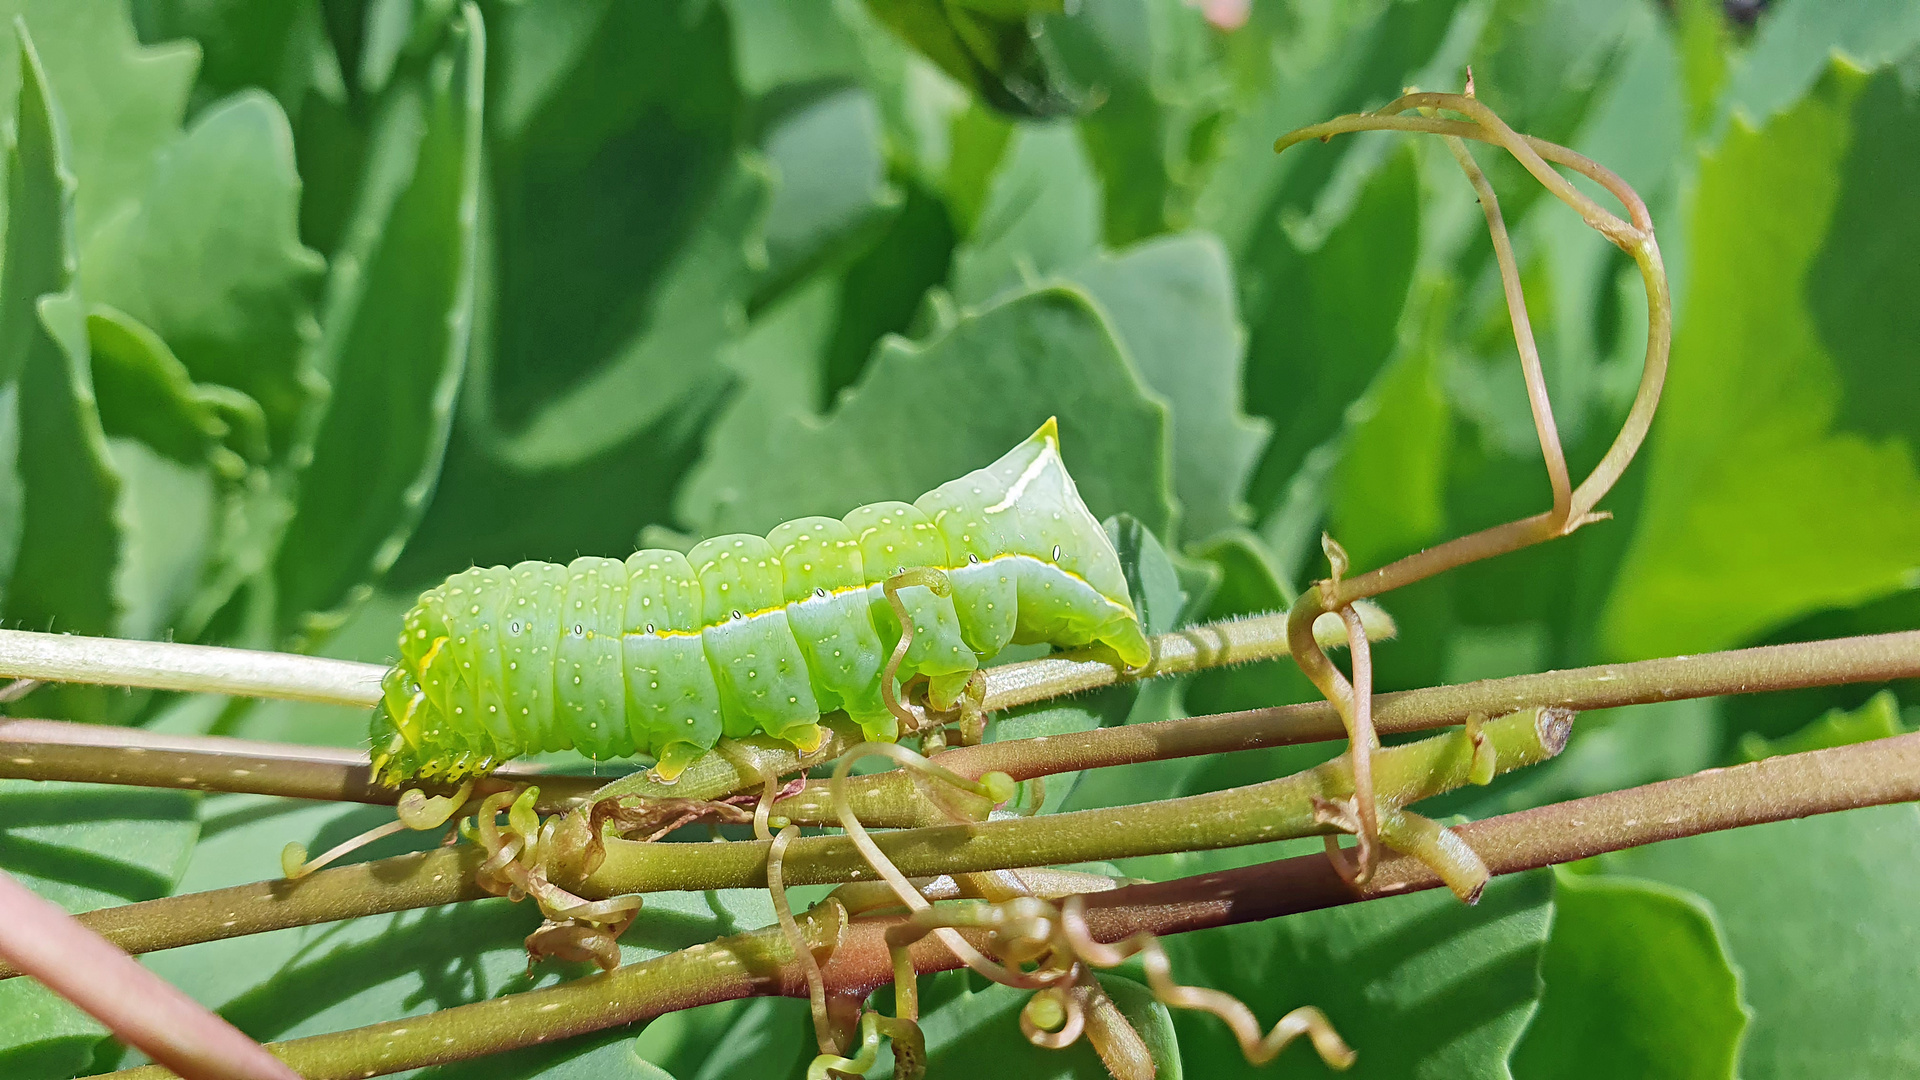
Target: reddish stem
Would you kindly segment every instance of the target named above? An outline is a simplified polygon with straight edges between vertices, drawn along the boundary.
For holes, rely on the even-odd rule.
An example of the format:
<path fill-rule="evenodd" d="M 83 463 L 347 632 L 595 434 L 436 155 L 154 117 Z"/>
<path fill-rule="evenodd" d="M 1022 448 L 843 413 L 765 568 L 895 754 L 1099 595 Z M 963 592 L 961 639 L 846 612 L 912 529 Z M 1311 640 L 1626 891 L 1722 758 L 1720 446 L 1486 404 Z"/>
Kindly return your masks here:
<path fill-rule="evenodd" d="M 106 1025 L 115 1035 L 188 1080 L 300 1080 L 300 1076 L 250 1038 L 84 926 L 59 907 L 33 893 L 6 874 L 0 872 L 0 956 Z"/>

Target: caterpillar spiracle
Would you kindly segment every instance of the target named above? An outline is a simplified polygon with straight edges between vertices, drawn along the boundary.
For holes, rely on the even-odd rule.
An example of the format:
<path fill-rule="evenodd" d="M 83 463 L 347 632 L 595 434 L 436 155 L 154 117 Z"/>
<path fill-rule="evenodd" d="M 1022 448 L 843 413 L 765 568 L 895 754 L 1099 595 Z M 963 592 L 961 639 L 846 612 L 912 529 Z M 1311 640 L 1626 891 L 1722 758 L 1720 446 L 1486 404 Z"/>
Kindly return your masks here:
<path fill-rule="evenodd" d="M 403 619 L 399 663 L 388 672 L 370 730 L 374 772 L 388 785 L 426 776 L 458 780 L 527 753 L 573 749 L 600 760 L 648 753 L 661 777 L 671 779 L 720 739 L 765 733 L 807 750 L 819 744 L 821 714 L 842 709 L 873 740 L 894 740 L 897 724 L 884 703 L 880 681 L 901 631 L 882 584 L 907 568 L 938 568 L 952 585 L 948 596 L 918 584 L 896 590 L 915 628 L 897 678 L 926 675 L 928 700 L 936 709 L 952 708 L 975 671 L 1009 644 L 1104 645 L 1129 667 L 1145 664 L 1150 655 L 1115 549 L 1081 498 L 1061 459 L 1055 422 L 1051 420 L 996 462 L 906 502 L 880 502 L 856 508 L 842 519 L 812 517 L 786 522 L 764 537 L 739 533 L 706 539 L 687 553 L 648 549 L 621 560 L 583 556 L 564 566 L 539 562 L 465 570 L 424 593 Z"/>

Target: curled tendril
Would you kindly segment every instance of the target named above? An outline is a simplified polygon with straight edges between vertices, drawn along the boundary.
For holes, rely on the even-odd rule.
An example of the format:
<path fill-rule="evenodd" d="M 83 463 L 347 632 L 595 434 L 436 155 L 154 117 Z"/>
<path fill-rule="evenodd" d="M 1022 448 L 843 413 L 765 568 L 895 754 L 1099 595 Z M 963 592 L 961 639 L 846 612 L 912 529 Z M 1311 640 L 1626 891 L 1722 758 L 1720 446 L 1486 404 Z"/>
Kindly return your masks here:
<path fill-rule="evenodd" d="M 1011 791 L 1012 781 L 1003 774 L 993 774 L 973 782 L 900 745 L 887 743 L 860 743 L 840 759 L 830 783 L 833 805 L 843 828 L 862 856 L 891 888 L 897 900 L 915 914 L 931 909 L 931 904 L 881 850 L 860 822 L 849 801 L 847 782 L 854 764 L 866 756 L 885 756 L 918 775 L 988 799 Z M 944 945 L 974 971 L 995 982 L 1023 988 L 1037 988 L 1058 976 L 1034 976 L 1008 969 L 984 956 L 951 928 L 941 926 L 935 930 Z"/>
<path fill-rule="evenodd" d="M 779 924 L 805 976 L 812 1018 L 820 1053 L 827 1056 L 837 1050 L 837 1042 L 833 1034 L 822 971 L 793 914 L 786 893 L 783 877 L 783 860 L 788 845 L 799 836 L 799 830 L 790 824 L 772 841 L 767 859 L 768 888 Z"/>
<path fill-rule="evenodd" d="M 955 928 L 985 929 L 987 950 L 1009 965 L 1039 964 L 1035 971 L 1023 972 L 1025 984 L 1040 990 L 1022 1011 L 1022 1030 L 1035 1045 L 1053 1049 L 1068 1046 L 1087 1031 L 1115 1074 L 1152 1075 L 1140 1071 L 1145 1049 L 1117 1029 L 1127 1024 L 1093 978 L 1091 969 L 1109 969 L 1139 955 L 1153 996 L 1169 1007 L 1212 1013 L 1228 1025 L 1250 1064 L 1266 1064 L 1301 1034 L 1307 1036 L 1324 1062 L 1335 1070 L 1349 1068 L 1355 1056 L 1319 1009 L 1306 1005 L 1290 1012 L 1263 1036 L 1252 1012 L 1237 998 L 1217 990 L 1184 986 L 1173 980 L 1170 961 L 1155 935 L 1143 931 L 1114 946 L 1096 941 L 1086 925 L 1083 896 L 1074 895 L 1057 904 L 1034 896 L 1021 896 L 1000 902 L 919 907 L 885 935 L 897 958 L 914 941 L 930 933 L 958 935 Z"/>
<path fill-rule="evenodd" d="M 558 846 L 555 839 L 561 820 L 558 815 L 542 821 L 534 808 L 539 793 L 536 786 L 499 791 L 484 798 L 473 820 L 472 836 L 487 854 L 476 873 L 476 882 L 488 892 L 515 901 L 532 896 L 547 922 L 527 940 L 530 964 L 546 956 L 593 961 L 607 971 L 619 963 L 617 939 L 639 914 L 641 896 L 628 894 L 591 902 L 550 882 L 548 864 Z M 497 819 L 505 811 L 508 828 L 502 830 Z"/>
<path fill-rule="evenodd" d="M 406 830 L 427 831 L 441 827 L 468 803 L 475 785 L 470 779 L 449 796 L 428 796 L 420 789 L 410 789 L 402 793 L 396 804 L 396 819 L 366 831 L 335 846 L 317 858 L 309 859 L 305 846 L 292 841 L 282 849 L 282 871 L 287 880 L 298 880 L 350 853 L 383 838 Z"/>
<path fill-rule="evenodd" d="M 1250 1064 L 1259 1065 L 1273 1060 L 1290 1043 L 1304 1033 L 1322 1059 L 1331 1068 L 1343 1070 L 1351 1066 L 1355 1056 L 1318 1008 L 1303 1005 L 1286 1014 L 1262 1037 L 1257 1019 L 1246 1005 L 1233 996 L 1217 990 L 1179 985 L 1173 978 L 1170 961 L 1155 935 L 1140 932 L 1113 947 L 1096 941 L 1086 926 L 1083 899 L 1071 896 L 1059 907 L 1058 922 L 1065 947 L 1080 961 L 1095 967 L 1112 968 L 1139 954 L 1153 995 L 1168 1007 L 1207 1012 L 1226 1022 Z"/>
<path fill-rule="evenodd" d="M 945 573 L 935 568 L 924 567 L 900 570 L 882 583 L 883 594 L 901 627 L 901 636 L 882 673 L 881 688 L 883 703 L 899 724 L 900 735 L 910 733 L 920 728 L 921 719 L 902 704 L 896 688 L 899 670 L 915 636 L 914 622 L 898 594 L 901 589 L 918 586 L 926 588 L 936 596 L 949 596 L 952 590 L 951 582 Z"/>
<path fill-rule="evenodd" d="M 925 1075 L 926 1062 L 924 1037 L 916 1023 L 906 1019 L 885 1017 L 870 1010 L 861 1016 L 859 1048 L 852 1058 L 824 1052 L 810 1064 L 806 1080 L 829 1080 L 835 1074 L 864 1076 L 875 1065 L 882 1038 L 891 1040 L 894 1053 L 894 1074 L 897 1080 L 918 1080 Z"/>
<path fill-rule="evenodd" d="M 1291 132 L 1275 142 L 1276 153 L 1305 142 L 1358 131 L 1390 130 L 1441 135 L 1479 198 L 1490 233 L 1532 413 L 1554 499 L 1548 511 L 1451 540 L 1356 577 L 1348 578 L 1345 554 L 1329 542 L 1330 578 L 1301 593 L 1288 621 L 1288 638 L 1295 661 L 1340 713 L 1354 751 L 1356 835 L 1360 838 L 1356 866 L 1330 847 L 1329 854 L 1345 879 L 1363 883 L 1370 875 L 1382 818 L 1373 798 L 1370 767 L 1372 750 L 1367 694 L 1345 680 L 1316 640 L 1315 630 L 1324 614 L 1338 612 L 1347 624 L 1349 643 L 1359 634 L 1351 606 L 1361 600 L 1465 564 L 1553 539 L 1608 515 L 1594 508 L 1617 482 L 1647 436 L 1664 384 L 1671 344 L 1672 306 L 1664 265 L 1646 204 L 1618 175 L 1565 147 L 1517 133 L 1474 96 L 1470 72 L 1466 94 L 1408 93 L 1373 112 L 1347 115 Z M 1601 460 L 1578 486 L 1572 485 L 1528 315 L 1512 245 L 1492 187 L 1464 144 L 1469 139 L 1503 148 L 1544 187 L 1635 261 L 1645 282 L 1648 307 L 1647 346 L 1640 383 L 1627 417 Z M 1627 215 L 1625 219 L 1595 203 L 1556 169 L 1556 165 L 1584 175 L 1616 197 Z M 1354 684 L 1361 682 L 1363 665 L 1356 649 Z M 1476 753 L 1475 777 L 1487 772 Z"/>

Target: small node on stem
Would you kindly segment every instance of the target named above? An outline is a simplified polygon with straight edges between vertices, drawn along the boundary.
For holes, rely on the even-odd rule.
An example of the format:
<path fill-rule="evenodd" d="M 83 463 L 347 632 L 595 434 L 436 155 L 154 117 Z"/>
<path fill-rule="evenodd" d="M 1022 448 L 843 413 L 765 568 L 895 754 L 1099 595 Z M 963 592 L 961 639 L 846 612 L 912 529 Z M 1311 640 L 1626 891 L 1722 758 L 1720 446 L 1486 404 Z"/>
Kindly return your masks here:
<path fill-rule="evenodd" d="M 1383 608 L 1371 600 L 1358 600 L 1351 605 L 1359 615 L 1369 642 L 1389 641 L 1397 637 L 1398 630 L 1396 620 Z M 1336 612 L 1326 611 L 1316 617 L 1313 626 L 1314 640 L 1323 649 L 1346 648 L 1348 641 L 1345 620 Z"/>
<path fill-rule="evenodd" d="M 1018 795 L 1019 789 L 1017 782 L 1005 772 L 993 771 L 981 775 L 979 782 L 983 795 L 997 806 L 1006 804 Z"/>
<path fill-rule="evenodd" d="M 1471 743 L 1473 750 L 1472 766 L 1469 775 L 1470 782 L 1479 786 L 1485 786 L 1491 783 L 1497 772 L 1497 750 L 1482 729 L 1488 718 L 1484 712 L 1476 712 L 1469 715 L 1466 722 L 1464 732 Z"/>
<path fill-rule="evenodd" d="M 1350 558 L 1341 545 L 1331 537 L 1330 533 L 1323 532 L 1321 539 L 1321 546 L 1330 566 L 1330 581 L 1337 589 L 1350 568 Z"/>
<path fill-rule="evenodd" d="M 1046 1032 L 1058 1032 L 1067 1022 L 1067 1010 L 1063 996 L 1058 989 L 1050 987 L 1037 992 L 1030 997 L 1023 1009 L 1023 1018 L 1030 1022 L 1033 1027 Z"/>
<path fill-rule="evenodd" d="M 1035 993 L 1022 1009 L 1020 1021 L 1023 1034 L 1031 1044 L 1046 1049 L 1064 1049 L 1078 1040 L 1086 1026 L 1086 1013 L 1083 1002 L 1066 987 L 1050 986 Z"/>

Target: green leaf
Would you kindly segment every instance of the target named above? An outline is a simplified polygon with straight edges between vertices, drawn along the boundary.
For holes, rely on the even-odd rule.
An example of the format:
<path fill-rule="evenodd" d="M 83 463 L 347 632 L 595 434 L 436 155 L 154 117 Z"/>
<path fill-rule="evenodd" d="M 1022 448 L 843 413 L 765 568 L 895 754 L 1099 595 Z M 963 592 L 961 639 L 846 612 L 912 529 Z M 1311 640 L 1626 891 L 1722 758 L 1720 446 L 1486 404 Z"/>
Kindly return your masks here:
<path fill-rule="evenodd" d="M 463 7 L 458 34 L 422 73 L 401 76 L 392 87 L 389 122 L 408 130 L 414 151 L 410 180 L 389 205 L 370 205 L 344 255 L 355 271 L 338 275 L 328 303 L 324 366 L 335 388 L 313 446 L 313 460 L 302 479 L 298 507 L 276 565 L 284 622 L 340 603 L 349 590 L 392 566 L 426 506 L 441 465 L 473 326 L 482 110 L 486 44 L 477 7 Z"/>
<path fill-rule="evenodd" d="M 220 485 L 205 462 L 187 466 L 156 453 L 140 440 L 109 438 L 109 450 L 116 470 L 124 479 L 118 514 L 124 530 L 120 564 L 114 578 L 119 617 L 115 634 L 132 638 L 159 639 L 174 626 L 175 616 L 188 606 L 196 592 L 213 551 L 219 517 Z"/>
<path fill-rule="evenodd" d="M 1063 1080 L 1069 1078 L 1104 1080 L 1110 1075 L 1085 1036 L 1063 1050 L 1046 1050 L 1030 1044 L 1021 1032 L 1019 1016 L 1032 992 L 994 984 L 976 990 L 969 972 L 950 972 L 922 981 L 924 999 L 921 1026 L 926 1038 L 928 1076 L 937 1077 L 987 1070 L 998 1080 Z M 1141 984 L 1117 975 L 1099 974 L 1098 979 L 1115 1004 L 1141 1034 L 1154 1058 L 1158 1080 L 1177 1080 L 1183 1073 L 1174 1026 L 1166 1009 Z M 877 1080 L 893 1075 L 890 1065 L 869 1074 Z"/>
<path fill-rule="evenodd" d="M 235 387 L 258 401 L 268 416 L 276 449 L 284 452 L 306 407 L 321 391 L 310 368 L 310 353 L 318 333 L 312 310 L 325 263 L 299 241 L 299 181 L 291 129 L 277 102 L 259 91 L 247 91 L 211 106 L 158 159 L 137 205 L 103 225 L 86 242 L 81 257 L 83 291 L 89 301 L 110 304 L 155 330 L 197 381 Z"/>
<path fill-rule="evenodd" d="M 952 289 L 961 305 L 982 305 L 1009 292 L 1031 286 L 1046 276 L 1080 265 L 1097 251 L 1101 237 L 1099 188 L 1086 153 L 1073 126 L 1065 123 L 1016 125 L 989 183 L 982 208 L 965 244 L 955 253 Z"/>
<path fill-rule="evenodd" d="M 1383 371 L 1374 387 L 1349 411 L 1345 447 L 1334 477 L 1334 493 L 1329 513 L 1331 531 L 1347 551 L 1356 568 L 1374 569 L 1441 538 L 1446 524 L 1447 469 L 1452 439 L 1452 411 L 1441 384 L 1439 342 L 1430 340 L 1410 345 Z"/>
<path fill-rule="evenodd" d="M 1231 266 L 1217 240 L 1202 232 L 1149 240 L 1122 252 L 1102 255 L 1067 272 L 1066 277 L 1086 288 L 1113 327 L 1136 373 L 1171 406 L 1174 488 L 1183 512 L 1183 535 L 1197 541 L 1250 519 L 1243 497 L 1246 483 L 1268 436 L 1268 425 L 1241 412 L 1241 357 L 1245 341 L 1236 309 Z"/>
<path fill-rule="evenodd" d="M 143 790 L 96 785 L 0 780 L 0 869 L 73 913 L 169 895 L 183 871 L 198 833 L 197 796 L 188 792 Z M 62 1080 L 81 1071 L 106 1032 L 97 1023 L 28 977 L 0 981 L 0 1072 L 14 1080 Z"/>
<path fill-rule="evenodd" d="M 1292 604 L 1295 595 L 1265 544 L 1244 529 L 1220 534 L 1192 551 L 1194 555 L 1218 565 L 1223 579 L 1204 614 L 1197 621 L 1208 622 L 1241 616 L 1286 611 Z M 1191 681 L 1186 698 L 1188 710 L 1196 715 L 1275 705 L 1316 698 L 1318 693 L 1289 658 L 1202 672 Z"/>
<path fill-rule="evenodd" d="M 516 139 L 592 46 L 611 6 L 611 0 L 527 0 L 497 8 L 493 36 L 497 42 L 493 97 L 488 109 L 491 129 L 506 141 Z"/>
<path fill-rule="evenodd" d="M 483 297 L 489 316 L 476 337 L 475 370 L 462 414 L 500 460 L 526 472 L 574 466 L 619 446 L 673 413 L 715 375 L 717 348 L 736 331 L 761 258 L 756 236 L 765 208 L 765 179 L 758 165 L 741 159 L 742 101 L 733 77 L 725 16 L 719 4 L 688 9 L 686 18 L 661 19 L 650 5 L 615 4 L 513 141 L 496 140 L 486 149 L 490 197 Z"/>
<path fill-rule="evenodd" d="M 1541 991 L 1537 969 L 1551 922 L 1550 877 L 1534 873 L 1493 880 L 1476 907 L 1467 907 L 1445 891 L 1434 891 L 1175 936 L 1165 942 L 1178 981 L 1223 990 L 1248 1002 L 1265 1029 L 1296 1006 L 1319 1006 L 1358 1056 L 1347 1077 L 1410 1080 L 1508 1077 L 1507 1057 L 1533 1014 Z M 1218 1019 L 1208 1015 L 1180 1010 L 1174 1016 L 1185 1067 L 1195 1076 L 1246 1075 L 1249 1071 L 1237 1043 Z M 1326 1075 L 1323 1067 L 1303 1038 L 1261 1073 L 1276 1077 Z"/>
<path fill-rule="evenodd" d="M 699 1051 L 699 1066 L 684 1072 L 691 1080 L 748 1080 L 795 1075 L 805 1066 L 815 1045 L 809 1008 L 803 1000 L 765 998 L 744 1003 L 732 1016 L 732 1022 L 707 1045 L 685 1049 Z M 700 1029 L 695 1024 L 683 1029 L 683 1037 Z M 643 1042 L 653 1033 L 651 1024 Z"/>
<path fill-rule="evenodd" d="M 1063 9 L 1062 0 L 867 0 L 867 9 L 955 79 L 968 86 L 994 107 L 1017 115 L 1050 116 L 1078 110 L 1081 96 L 1069 83 L 1038 16 Z"/>
<path fill-rule="evenodd" d="M 1421 221 L 1418 178 L 1411 152 L 1395 152 L 1366 185 L 1346 216 L 1313 250 L 1303 250 L 1281 235 L 1243 271 L 1261 290 L 1266 302 L 1247 311 L 1250 334 L 1247 356 L 1247 409 L 1272 421 L 1275 433 L 1256 474 L 1249 497 L 1258 511 L 1275 506 L 1287 480 L 1299 472 L 1311 450 L 1339 431 L 1347 405 L 1359 398 L 1396 349 L 1400 317 L 1412 277 Z"/>
<path fill-rule="evenodd" d="M 321 64 L 318 54 L 332 48 L 326 41 L 317 0 L 264 4 L 243 0 L 140 0 L 136 5 L 136 18 L 148 40 L 191 37 L 199 44 L 202 56 L 195 99 L 228 95 L 253 85 L 268 90 L 290 113 L 298 109 Z"/>
<path fill-rule="evenodd" d="M 1168 230 L 1171 223 L 1185 219 L 1200 172 L 1192 158 L 1210 150 L 1197 127 L 1215 118 L 1225 82 L 1210 66 L 1215 36 L 1198 7 L 1164 0 L 1112 0 L 1080 7 L 1070 15 L 1048 19 L 1048 28 L 1075 83 L 1097 88 L 1097 100 L 1079 122 L 1080 132 L 1102 179 L 1105 198 L 1104 231 L 1108 243 L 1119 247 Z"/>
<path fill-rule="evenodd" d="M 779 88 L 846 79 L 860 73 L 863 65 L 859 39 L 846 20 L 845 9 L 834 3 L 772 4 L 748 0 L 724 0 L 731 24 L 735 67 L 742 91 L 757 97 Z"/>
<path fill-rule="evenodd" d="M 1767 126 L 1777 114 L 1789 110 L 1817 83 L 1838 55 L 1860 69 L 1869 70 L 1901 60 L 1920 40 L 1920 11 L 1901 0 L 1857 0 L 1844 4 L 1821 3 L 1816 0 L 1784 0 L 1769 11 L 1747 54 L 1735 64 L 1726 91 L 1726 111 L 1752 125 Z"/>
<path fill-rule="evenodd" d="M 776 181 L 763 232 L 770 278 L 792 276 L 808 262 L 822 257 L 834 243 L 876 220 L 879 213 L 900 196 L 886 184 L 880 116 L 873 96 L 863 89 L 849 88 L 817 98 L 785 117 L 764 139 L 764 152 Z"/>
<path fill-rule="evenodd" d="M 832 334 L 825 348 L 821 401 L 832 401 L 839 391 L 857 380 L 883 336 L 890 333 L 908 334 L 917 313 L 921 311 L 930 291 L 947 280 L 957 239 L 948 208 L 919 184 L 908 184 L 901 204 L 871 247 L 852 262 L 840 279 L 840 301 Z"/>
<path fill-rule="evenodd" d="M 1384 104 L 1409 84 L 1436 86 L 1454 79 L 1480 32 L 1486 10 L 1457 0 L 1417 0 L 1413 2 L 1341 5 L 1306 21 L 1283 5 L 1254 5 L 1248 33 L 1228 39 L 1242 46 L 1233 69 L 1240 98 L 1218 134 L 1218 158 L 1204 182 L 1195 205 L 1195 223 L 1220 235 L 1241 271 L 1249 322 L 1257 322 L 1270 305 L 1296 325 L 1301 319 L 1290 291 L 1274 291 L 1288 282 L 1267 275 L 1267 255 L 1281 255 L 1289 224 L 1311 211 L 1316 220 L 1324 215 L 1312 205 L 1333 175 L 1341 178 L 1336 187 L 1362 186 L 1395 144 L 1382 137 L 1370 154 L 1359 152 L 1365 140 L 1339 139 L 1323 147 L 1302 147 L 1275 155 L 1272 141 L 1282 133 L 1344 113 Z"/>
<path fill-rule="evenodd" d="M 109 435 L 136 437 L 152 449 L 183 465 L 204 464 L 231 434 L 258 459 L 266 456 L 265 419 L 255 402 L 229 387 L 200 386 L 159 336 L 132 316 L 104 304 L 93 304 L 87 315 L 88 339 L 102 424 Z M 246 462 L 231 454 L 222 456 L 221 466 L 231 470 L 244 470 Z M 242 430 L 235 432 L 230 420 L 238 419 Z"/>
<path fill-rule="evenodd" d="M 154 167 L 154 156 L 176 137 L 198 62 L 197 49 L 187 41 L 144 47 L 136 40 L 125 4 L 117 0 L 0 0 L 0 117 L 14 114 L 25 76 L 25 64 L 19 64 L 14 18 L 23 16 L 45 64 L 45 78 L 66 101 L 66 124 L 70 139 L 69 168 L 83 183 L 75 199 L 76 233 L 82 240 L 139 198 Z"/>
<path fill-rule="evenodd" d="M 694 238 L 676 257 L 650 300 L 646 327 L 614 353 L 602 368 L 566 387 L 542 406 L 525 427 L 492 437 L 494 455 L 524 472 L 573 466 L 616 447 L 693 397 L 716 375 L 718 351 L 738 329 L 751 264 L 746 238 L 756 227 L 764 207 L 768 181 L 757 165 L 742 160 L 722 182 L 710 208 L 690 227 Z M 472 406 L 479 411 L 501 396 L 505 388 L 495 380 L 488 396 Z"/>
<path fill-rule="evenodd" d="M 19 95 L 16 143 L 8 158 L 8 230 L 0 292 L 0 319 L 7 327 L 0 342 L 0 370 L 19 384 L 20 447 L 19 466 L 23 496 L 18 553 L 5 599 L 5 616 L 16 626 L 103 635 L 114 633 L 119 613 L 112 584 L 122 540 L 116 504 L 122 482 L 112 462 L 94 400 L 83 311 L 73 287 L 72 210 L 74 179 L 65 167 L 64 125 L 31 42 L 22 36 L 19 43 L 23 79 Z M 60 694 L 74 714 L 100 717 L 104 693 L 88 688 Z"/>
<path fill-rule="evenodd" d="M 1920 167 L 1920 141 L 1911 136 L 1911 108 L 1891 71 L 1864 88 L 1863 79 L 1839 68 L 1798 106 L 1757 133 L 1740 123 L 1700 171 L 1691 219 L 1687 310 L 1648 460 L 1645 505 L 1603 620 L 1602 638 L 1609 653 L 1627 658 L 1723 648 L 1820 607 L 1850 606 L 1909 585 L 1920 562 L 1920 477 L 1914 469 L 1915 425 L 1882 404 L 1914 393 L 1910 342 L 1904 355 L 1873 352 L 1913 318 L 1905 305 L 1877 306 L 1881 290 L 1920 287 L 1913 262 L 1894 254 L 1900 241 L 1880 222 L 1894 173 Z"/>
<path fill-rule="evenodd" d="M 1898 699 L 1891 689 L 1883 689 L 1855 710 L 1832 709 L 1799 731 L 1772 741 L 1750 731 L 1744 733 L 1738 744 L 1740 755 L 1745 761 L 1756 761 L 1775 756 L 1855 744 L 1905 733 Z"/>
<path fill-rule="evenodd" d="M 842 514 L 863 502 L 909 498 L 994 460 L 1052 416 L 1059 417 L 1063 449 L 1082 495 L 1097 517 L 1126 510 L 1162 534 L 1173 516 L 1167 489 L 1166 410 L 1146 396 L 1103 319 L 1079 290 L 1058 286 L 1035 290 L 966 318 L 925 345 L 887 340 L 859 385 L 848 390 L 825 418 L 790 413 L 762 427 L 753 437 L 713 446 L 678 500 L 679 515 L 705 536 L 734 531 L 765 531 L 781 521 L 810 514 Z"/>
<path fill-rule="evenodd" d="M 1910 805 L 1862 809 L 1669 841 L 1609 857 L 1605 868 L 1660 880 L 1701 894 L 1713 907 L 1740 972 L 1752 1019 L 1740 1060 L 1742 1077 L 1757 1080 L 1820 1075 L 1838 1080 L 1902 1075 L 1920 1060 L 1920 973 L 1909 960 L 1920 946 L 1920 927 L 1910 915 L 1920 857 L 1920 814 Z"/>
<path fill-rule="evenodd" d="M 1540 964 L 1545 987 L 1538 1012 L 1513 1056 L 1513 1073 L 1522 1080 L 1538 1077 L 1637 1077 L 1649 1080 L 1732 1080 L 1748 1015 L 1740 997 L 1739 979 L 1709 904 L 1692 893 L 1654 882 L 1614 876 L 1595 877 L 1559 870 L 1555 874 L 1553 927 Z"/>

